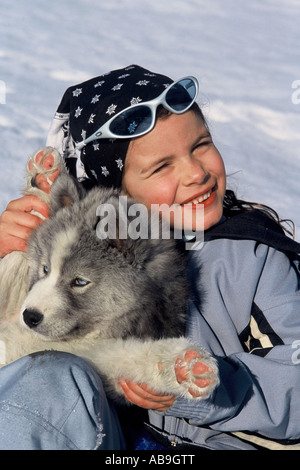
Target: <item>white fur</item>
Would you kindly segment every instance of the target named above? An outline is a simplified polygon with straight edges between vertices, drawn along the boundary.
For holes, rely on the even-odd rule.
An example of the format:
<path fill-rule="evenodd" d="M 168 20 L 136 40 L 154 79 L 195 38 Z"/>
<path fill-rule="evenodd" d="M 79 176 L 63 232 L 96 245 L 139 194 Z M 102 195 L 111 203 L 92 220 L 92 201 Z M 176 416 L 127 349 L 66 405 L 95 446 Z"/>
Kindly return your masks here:
<path fill-rule="evenodd" d="M 28 272 L 29 270 L 28 261 L 24 252 L 16 251 L 5 256 L 0 262 L 0 319 L 10 318 L 12 316 L 18 316 L 22 304 L 25 299 L 28 292 Z"/>
<path fill-rule="evenodd" d="M 0 319 L 13 315 L 18 315 L 21 306 L 28 292 L 28 272 L 29 268 L 27 258 L 25 252 L 15 251 L 5 256 L 0 262 Z M 50 203 L 50 196 L 37 188 L 32 186 L 32 178 L 35 178 L 37 174 L 48 174 L 58 169 L 63 167 L 59 153 L 54 149 L 50 147 L 43 148 L 44 156 L 38 165 L 35 160 L 41 149 L 34 153 L 27 163 L 26 184 L 23 193 L 27 195 L 35 194 L 46 203 Z M 45 158 L 52 153 L 54 160 L 53 168 L 50 170 L 44 170 L 42 164 Z M 32 213 L 44 219 L 43 215 L 33 210 Z M 32 166 L 31 171 L 29 168 L 29 162 Z"/>
<path fill-rule="evenodd" d="M 191 399 L 190 388 L 197 392 L 201 391 L 201 395 L 198 399 L 207 398 L 211 393 L 218 383 L 217 363 L 205 350 L 194 344 L 184 337 L 155 340 L 140 341 L 136 339 L 129 339 L 125 340 L 115 339 L 100 340 L 95 338 L 90 334 L 82 339 L 60 342 L 49 341 L 28 329 L 23 329 L 18 320 L 14 317 L 10 322 L 1 321 L 1 328 L 0 338 L 6 346 L 6 359 L 5 363 L 9 363 L 25 355 L 44 350 L 57 350 L 76 354 L 90 361 L 103 378 L 107 389 L 115 398 L 123 392 L 118 382 L 119 378 L 130 379 L 139 383 L 146 383 L 159 392 L 181 396 Z M 191 349 L 198 352 L 202 361 L 211 369 L 200 377 L 209 379 L 213 382 L 207 387 L 199 389 L 194 383 L 195 377 L 191 370 L 194 361 L 186 365 L 189 370 L 189 376 L 185 382 L 179 384 L 175 375 L 175 361 L 179 358 L 184 359 L 184 354 Z"/>

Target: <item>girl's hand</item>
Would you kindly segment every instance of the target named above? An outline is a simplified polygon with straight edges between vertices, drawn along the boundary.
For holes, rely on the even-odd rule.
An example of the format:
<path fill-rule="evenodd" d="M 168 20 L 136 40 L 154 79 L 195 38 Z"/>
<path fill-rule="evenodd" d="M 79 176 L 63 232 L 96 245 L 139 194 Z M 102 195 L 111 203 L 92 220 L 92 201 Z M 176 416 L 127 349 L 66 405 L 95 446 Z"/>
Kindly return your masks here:
<path fill-rule="evenodd" d="M 121 379 L 119 383 L 123 389 L 125 398 L 130 402 L 142 408 L 155 410 L 160 411 L 164 411 L 168 409 L 174 402 L 176 397 L 173 395 L 166 395 L 158 393 L 150 388 L 147 384 L 137 384 L 129 380 L 125 380 Z"/>
<path fill-rule="evenodd" d="M 151 409 L 159 411 L 165 411 L 173 404 L 176 398 L 174 395 L 164 395 L 153 390 L 146 384 L 138 384 L 129 380 L 121 379 L 119 382 L 124 392 L 125 398 L 130 402 L 140 407 L 147 409 Z M 175 366 L 175 372 L 177 380 L 180 383 L 184 382 L 190 373 L 186 366 L 190 361 L 194 361 L 194 364 L 192 368 L 193 375 L 195 376 L 194 382 L 200 390 L 199 392 L 189 389 L 190 395 L 196 398 L 201 396 L 201 388 L 209 386 L 209 379 L 200 376 L 208 371 L 208 367 L 201 362 L 201 357 L 194 349 L 186 352 L 183 362 L 179 357 L 176 361 Z"/>
<path fill-rule="evenodd" d="M 39 213 L 45 218 L 49 218 L 49 209 L 47 204 L 34 195 L 29 195 L 10 202 L 0 218 L 0 258 L 13 251 L 26 251 L 27 247 L 27 242 L 33 230 L 39 226 L 43 221 L 39 216 L 29 213 L 33 210 Z M 53 149 L 46 147 L 33 154 L 28 163 L 28 170 L 31 174 L 36 186 L 42 191 L 46 193 L 50 193 L 51 186 L 59 174 L 60 169 L 59 154 Z"/>
<path fill-rule="evenodd" d="M 42 214 L 45 218 L 49 218 L 49 209 L 46 203 L 35 196 L 25 196 L 21 198 L 10 202 L 5 210 L 0 217 L 0 258 L 13 251 L 26 251 L 27 247 L 27 241 L 32 231 L 43 222 L 41 218 L 29 213 L 32 209 Z"/>

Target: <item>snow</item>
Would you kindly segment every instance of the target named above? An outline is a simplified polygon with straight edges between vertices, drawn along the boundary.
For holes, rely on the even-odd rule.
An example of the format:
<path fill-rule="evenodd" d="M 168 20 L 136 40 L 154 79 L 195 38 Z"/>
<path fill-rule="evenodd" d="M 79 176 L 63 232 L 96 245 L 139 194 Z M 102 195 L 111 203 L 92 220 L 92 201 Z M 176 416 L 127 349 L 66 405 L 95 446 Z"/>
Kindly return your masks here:
<path fill-rule="evenodd" d="M 1 134 L 0 173 L 0 211 L 4 210 L 9 200 L 19 197 L 23 181 L 24 169 L 28 156 L 44 143 L 52 117 L 64 91 L 67 87 L 103 73 L 135 63 L 177 79 L 185 75 L 195 75 L 199 79 L 201 89 L 199 100 L 207 117 L 215 142 L 225 161 L 228 177 L 228 186 L 236 190 L 239 197 L 270 205 L 284 218 L 292 218 L 296 224 L 298 240 L 300 227 L 300 157 L 299 153 L 300 135 L 300 56 L 300 0 L 252 0 L 246 3 L 239 0 L 108 0 L 54 0 L 47 2 L 40 0 L 1 0 L 0 9 L 0 130 Z"/>

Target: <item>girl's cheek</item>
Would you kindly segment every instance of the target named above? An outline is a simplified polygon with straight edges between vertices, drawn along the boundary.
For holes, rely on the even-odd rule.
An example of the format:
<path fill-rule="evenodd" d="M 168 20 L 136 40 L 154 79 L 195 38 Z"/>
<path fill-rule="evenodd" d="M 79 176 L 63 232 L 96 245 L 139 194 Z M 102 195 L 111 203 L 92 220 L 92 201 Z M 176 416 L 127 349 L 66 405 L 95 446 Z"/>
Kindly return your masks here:
<path fill-rule="evenodd" d="M 150 184 L 148 188 L 144 188 L 144 191 L 142 197 L 144 203 L 150 208 L 152 204 L 159 205 L 163 204 L 172 205 L 174 202 L 175 192 L 171 185 L 163 185 L 158 188 L 151 184 Z"/>

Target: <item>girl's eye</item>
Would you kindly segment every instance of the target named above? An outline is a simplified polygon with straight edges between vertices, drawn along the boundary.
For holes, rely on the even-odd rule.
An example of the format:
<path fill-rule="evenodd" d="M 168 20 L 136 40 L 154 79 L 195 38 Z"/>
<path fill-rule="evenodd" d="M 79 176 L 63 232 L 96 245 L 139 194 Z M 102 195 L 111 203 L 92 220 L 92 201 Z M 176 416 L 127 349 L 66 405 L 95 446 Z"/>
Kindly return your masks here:
<path fill-rule="evenodd" d="M 90 282 L 90 281 L 80 278 L 76 278 L 71 281 L 71 287 L 83 287 L 87 286 Z"/>
<path fill-rule="evenodd" d="M 207 146 L 208 145 L 212 144 L 212 139 L 210 138 L 208 138 L 202 141 L 198 144 L 196 145 L 195 150 L 198 148 Z"/>
<path fill-rule="evenodd" d="M 158 168 L 154 170 L 153 174 L 158 173 L 169 166 L 169 163 L 165 163 L 159 167 Z"/>

